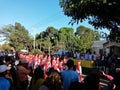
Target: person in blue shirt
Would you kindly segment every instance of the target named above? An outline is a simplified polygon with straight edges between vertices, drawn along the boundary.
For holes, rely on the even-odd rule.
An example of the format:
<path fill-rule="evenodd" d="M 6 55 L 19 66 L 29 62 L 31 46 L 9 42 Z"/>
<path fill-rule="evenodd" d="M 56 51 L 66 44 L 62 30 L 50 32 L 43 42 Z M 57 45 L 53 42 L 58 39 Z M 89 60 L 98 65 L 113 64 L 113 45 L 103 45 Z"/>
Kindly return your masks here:
<path fill-rule="evenodd" d="M 10 88 L 10 82 L 4 77 L 0 77 L 0 90 L 9 90 Z"/>
<path fill-rule="evenodd" d="M 63 90 L 69 90 L 69 88 L 71 84 L 72 83 L 77 81 L 78 83 L 79 81 L 78 73 L 73 70 L 74 62 L 72 59 L 70 59 L 67 61 L 67 65 L 68 69 L 67 70 L 63 70 L 61 73 L 63 85 Z"/>
<path fill-rule="evenodd" d="M 6 77 L 7 72 L 6 74 L 7 70 L 10 70 L 10 67 L 7 66 L 3 64 L 4 65 L 0 65 L 0 90 L 10 90 L 10 86 L 11 86 L 10 82 Z"/>

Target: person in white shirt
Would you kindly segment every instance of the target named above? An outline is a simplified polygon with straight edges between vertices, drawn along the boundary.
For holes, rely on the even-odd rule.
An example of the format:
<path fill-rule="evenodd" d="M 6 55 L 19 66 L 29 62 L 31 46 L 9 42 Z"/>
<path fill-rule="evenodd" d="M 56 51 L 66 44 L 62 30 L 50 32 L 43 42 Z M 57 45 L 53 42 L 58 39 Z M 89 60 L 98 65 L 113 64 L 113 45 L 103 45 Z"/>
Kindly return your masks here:
<path fill-rule="evenodd" d="M 95 52 L 93 54 L 93 60 L 97 61 L 96 60 L 97 56 Z"/>
<path fill-rule="evenodd" d="M 85 55 L 85 60 L 88 60 L 89 58 L 89 54 L 87 52 Z"/>

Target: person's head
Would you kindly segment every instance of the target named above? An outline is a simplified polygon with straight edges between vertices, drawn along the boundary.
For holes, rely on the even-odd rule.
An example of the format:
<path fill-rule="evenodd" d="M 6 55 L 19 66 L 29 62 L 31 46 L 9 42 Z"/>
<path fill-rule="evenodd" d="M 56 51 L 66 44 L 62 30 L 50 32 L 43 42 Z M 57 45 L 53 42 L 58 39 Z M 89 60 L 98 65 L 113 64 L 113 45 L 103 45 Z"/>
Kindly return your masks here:
<path fill-rule="evenodd" d="M 78 61 L 76 67 L 76 69 L 80 69 L 81 65 L 81 61 Z"/>
<path fill-rule="evenodd" d="M 15 60 L 11 60 L 11 65 L 15 65 Z"/>
<path fill-rule="evenodd" d="M 19 65 L 21 65 L 25 67 L 28 67 L 28 61 L 23 59 L 22 58 L 19 62 Z"/>
<path fill-rule="evenodd" d="M 6 65 L 12 64 L 11 63 L 11 57 L 9 56 L 7 56 L 6 55 L 5 60 Z"/>
<path fill-rule="evenodd" d="M 39 67 L 35 69 L 34 74 L 34 79 L 37 80 L 40 78 L 44 78 L 44 74 L 43 70 Z"/>
<path fill-rule="evenodd" d="M 49 75 L 53 70 L 54 72 L 54 68 L 53 67 L 49 68 L 49 70 L 50 71 L 46 72 L 48 76 L 49 76 Z"/>
<path fill-rule="evenodd" d="M 62 86 L 61 76 L 59 72 L 56 70 L 52 70 L 46 79 L 44 84 L 50 89 L 48 90 L 61 90 Z"/>
<path fill-rule="evenodd" d="M 74 64 L 74 61 L 71 59 L 70 58 L 67 62 L 68 69 L 69 69 L 73 68 Z"/>
<path fill-rule="evenodd" d="M 7 76 L 5 75 L 8 74 L 8 72 L 10 72 L 11 67 L 8 66 L 4 64 L 2 65 L 0 65 L 0 77 L 1 77 L 5 76 L 3 77 Z"/>

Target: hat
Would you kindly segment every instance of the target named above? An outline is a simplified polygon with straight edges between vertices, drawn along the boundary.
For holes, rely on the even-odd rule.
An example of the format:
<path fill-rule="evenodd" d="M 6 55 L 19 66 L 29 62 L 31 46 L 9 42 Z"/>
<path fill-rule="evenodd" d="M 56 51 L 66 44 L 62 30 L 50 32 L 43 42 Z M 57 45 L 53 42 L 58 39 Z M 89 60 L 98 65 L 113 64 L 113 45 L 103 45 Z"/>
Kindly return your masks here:
<path fill-rule="evenodd" d="M 23 63 L 28 63 L 28 61 L 23 59 L 21 59 L 20 62 Z"/>
<path fill-rule="evenodd" d="M 5 70 L 10 70 L 12 68 L 6 65 L 0 65 L 0 73 L 7 71 Z"/>

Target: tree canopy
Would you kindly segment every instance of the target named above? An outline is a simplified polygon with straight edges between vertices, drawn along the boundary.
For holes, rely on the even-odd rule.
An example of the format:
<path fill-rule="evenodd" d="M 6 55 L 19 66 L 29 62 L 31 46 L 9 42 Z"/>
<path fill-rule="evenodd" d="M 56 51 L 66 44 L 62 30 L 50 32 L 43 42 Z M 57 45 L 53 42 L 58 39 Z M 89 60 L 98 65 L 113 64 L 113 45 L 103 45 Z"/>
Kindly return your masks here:
<path fill-rule="evenodd" d="M 28 49 L 29 51 L 38 52 L 39 52 L 39 50 L 47 52 L 50 51 L 52 53 L 56 52 L 57 50 L 62 49 L 72 51 L 84 51 L 84 52 L 88 49 L 90 49 L 93 43 L 93 41 L 98 40 L 100 39 L 100 35 L 98 31 L 94 30 L 91 30 L 91 29 L 84 26 L 78 26 L 76 31 L 74 33 L 74 29 L 72 28 L 66 27 L 62 27 L 59 29 L 57 29 L 51 26 L 47 27 L 46 30 L 44 30 L 38 34 L 36 34 L 34 40 L 33 38 L 29 33 L 27 29 L 19 23 L 15 23 L 14 25 L 10 25 L 3 27 L 0 31 L 0 35 L 2 35 L 7 41 L 7 45 L 3 45 L 6 47 L 2 47 L 8 49 L 8 46 L 12 47 L 16 50 L 23 49 Z M 35 48 L 32 47 L 35 45 Z"/>
<path fill-rule="evenodd" d="M 100 35 L 96 30 L 91 30 L 91 29 L 84 26 L 81 26 L 77 27 L 77 29 L 75 33 L 75 34 L 79 39 L 79 43 L 78 41 L 79 45 L 78 46 L 80 50 L 84 51 L 84 52 L 88 49 L 90 49 L 94 42 L 94 41 L 99 40 L 101 36 Z"/>
<path fill-rule="evenodd" d="M 106 28 L 111 31 L 110 32 L 109 39 L 112 40 L 116 40 L 120 39 L 120 0 L 60 0 L 60 5 L 62 9 L 63 7 L 64 14 L 72 18 L 70 22 L 72 24 L 82 22 L 87 19 L 91 25 L 92 25 L 96 28 L 99 29 L 97 28 L 103 29 L 101 28 Z"/>
<path fill-rule="evenodd" d="M 32 39 L 33 40 L 30 35 L 28 31 L 29 30 L 26 30 L 24 26 L 23 26 L 19 23 L 16 22 L 15 25 L 10 25 L 3 27 L 0 31 L 0 35 L 1 35 L 6 38 L 5 39 L 8 43 L 9 41 L 10 46 L 14 47 L 16 50 L 23 49 L 27 49 L 27 48 L 31 49 L 29 48 L 33 45 L 32 41 L 33 43 Z"/>
<path fill-rule="evenodd" d="M 48 50 L 48 47 L 53 50 L 54 48 L 54 52 L 55 51 L 59 49 L 63 49 L 73 51 L 84 51 L 85 53 L 86 49 L 90 49 L 93 43 L 93 41 L 99 40 L 100 39 L 100 35 L 98 31 L 94 30 L 91 30 L 91 29 L 84 26 L 79 26 L 76 31 L 75 33 L 73 28 L 66 27 L 62 27 L 58 30 L 53 27 L 49 27 L 44 31 L 40 33 L 36 39 L 36 41 L 40 41 L 39 43 L 41 48 L 43 48 L 43 50 Z"/>

